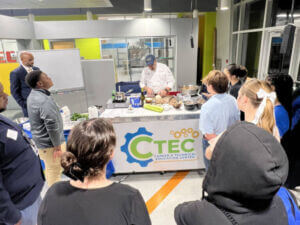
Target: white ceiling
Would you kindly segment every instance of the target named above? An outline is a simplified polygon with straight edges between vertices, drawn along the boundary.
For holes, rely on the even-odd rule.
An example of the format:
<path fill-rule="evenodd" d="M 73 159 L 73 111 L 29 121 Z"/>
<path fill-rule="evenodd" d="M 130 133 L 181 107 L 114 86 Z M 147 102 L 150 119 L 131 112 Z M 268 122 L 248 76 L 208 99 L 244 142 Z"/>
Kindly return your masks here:
<path fill-rule="evenodd" d="M 111 0 L 0 0 L 0 9 L 35 9 L 42 8 L 46 9 L 55 8 L 84 8 L 113 7 L 113 6 L 110 1 Z"/>

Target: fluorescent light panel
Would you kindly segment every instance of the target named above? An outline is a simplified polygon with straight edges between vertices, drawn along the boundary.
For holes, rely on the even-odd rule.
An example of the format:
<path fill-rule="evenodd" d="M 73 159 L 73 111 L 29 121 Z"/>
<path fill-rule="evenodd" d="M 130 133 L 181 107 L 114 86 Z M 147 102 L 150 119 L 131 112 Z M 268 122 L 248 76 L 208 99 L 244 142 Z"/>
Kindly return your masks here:
<path fill-rule="evenodd" d="M 148 11 L 146 12 L 152 11 L 152 7 L 151 0 L 144 0 L 144 11 Z"/>

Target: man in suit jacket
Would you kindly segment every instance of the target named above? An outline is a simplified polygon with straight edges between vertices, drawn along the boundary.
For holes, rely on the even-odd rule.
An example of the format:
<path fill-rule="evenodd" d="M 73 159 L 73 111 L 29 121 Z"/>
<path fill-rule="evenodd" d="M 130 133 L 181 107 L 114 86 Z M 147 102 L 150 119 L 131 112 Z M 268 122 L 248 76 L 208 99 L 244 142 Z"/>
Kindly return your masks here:
<path fill-rule="evenodd" d="M 30 72 L 34 70 L 40 70 L 38 69 L 40 68 L 32 66 L 34 65 L 34 57 L 31 53 L 27 52 L 23 52 L 20 54 L 21 64 L 21 65 L 10 73 L 10 87 L 12 96 L 14 97 L 17 102 L 21 107 L 24 115 L 26 117 L 28 117 L 27 106 L 27 98 L 31 92 L 31 88 L 25 83 L 25 76 Z"/>

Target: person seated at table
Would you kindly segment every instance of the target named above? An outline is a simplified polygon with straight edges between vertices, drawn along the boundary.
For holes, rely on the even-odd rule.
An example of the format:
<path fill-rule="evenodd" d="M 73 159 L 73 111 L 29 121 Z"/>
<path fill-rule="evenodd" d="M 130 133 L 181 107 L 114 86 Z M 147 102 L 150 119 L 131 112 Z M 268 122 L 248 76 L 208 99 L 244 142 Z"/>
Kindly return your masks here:
<path fill-rule="evenodd" d="M 64 169 L 64 174 L 71 178 L 71 180 L 56 183 L 48 190 L 45 197 L 42 202 L 38 216 L 38 225 L 72 225 L 76 224 L 89 225 L 93 224 L 102 225 L 150 225 L 151 223 L 145 203 L 139 191 L 127 185 L 116 183 L 106 179 L 106 167 L 109 161 L 114 156 L 114 149 L 116 145 L 116 135 L 112 125 L 108 120 L 102 119 L 92 119 L 82 122 L 74 127 L 71 131 L 67 145 L 67 152 L 62 155 L 61 164 Z"/>
<path fill-rule="evenodd" d="M 148 55 L 145 60 L 147 65 L 147 67 L 142 71 L 140 83 L 140 87 L 144 89 L 147 93 L 147 95 L 152 96 L 156 94 L 157 94 L 163 97 L 167 95 L 169 91 L 173 88 L 175 81 L 172 73 L 168 66 L 165 65 L 157 62 L 155 56 L 153 55 Z"/>
<path fill-rule="evenodd" d="M 284 150 L 278 141 L 268 132 L 252 123 L 246 122 L 240 122 L 230 127 L 221 137 L 216 144 L 213 154 L 210 166 L 202 184 L 203 190 L 202 200 L 187 202 L 181 204 L 175 208 L 175 218 L 177 225 L 230 225 L 234 224 L 253 225 L 289 225 L 285 207 L 281 199 L 276 193 L 282 186 L 287 178 L 288 170 L 288 160 Z"/>

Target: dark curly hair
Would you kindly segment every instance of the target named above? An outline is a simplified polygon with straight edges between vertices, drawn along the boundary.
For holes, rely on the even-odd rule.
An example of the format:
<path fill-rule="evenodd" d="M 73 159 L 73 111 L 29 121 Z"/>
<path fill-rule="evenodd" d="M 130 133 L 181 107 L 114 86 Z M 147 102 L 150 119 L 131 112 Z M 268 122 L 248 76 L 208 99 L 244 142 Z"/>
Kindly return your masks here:
<path fill-rule="evenodd" d="M 228 65 L 225 68 L 227 69 L 231 76 L 233 76 L 233 75 L 243 80 L 248 74 L 248 69 L 247 71 L 246 67 L 233 63 Z"/>
<path fill-rule="evenodd" d="M 94 177 L 102 173 L 106 165 L 110 159 L 111 155 L 116 144 L 116 135 L 111 122 L 107 120 L 103 119 L 89 119 L 91 120 L 84 121 L 74 127 L 72 130 L 67 143 L 67 152 L 62 156 L 61 163 L 65 174 L 73 179 L 83 181 L 85 177 Z"/>

